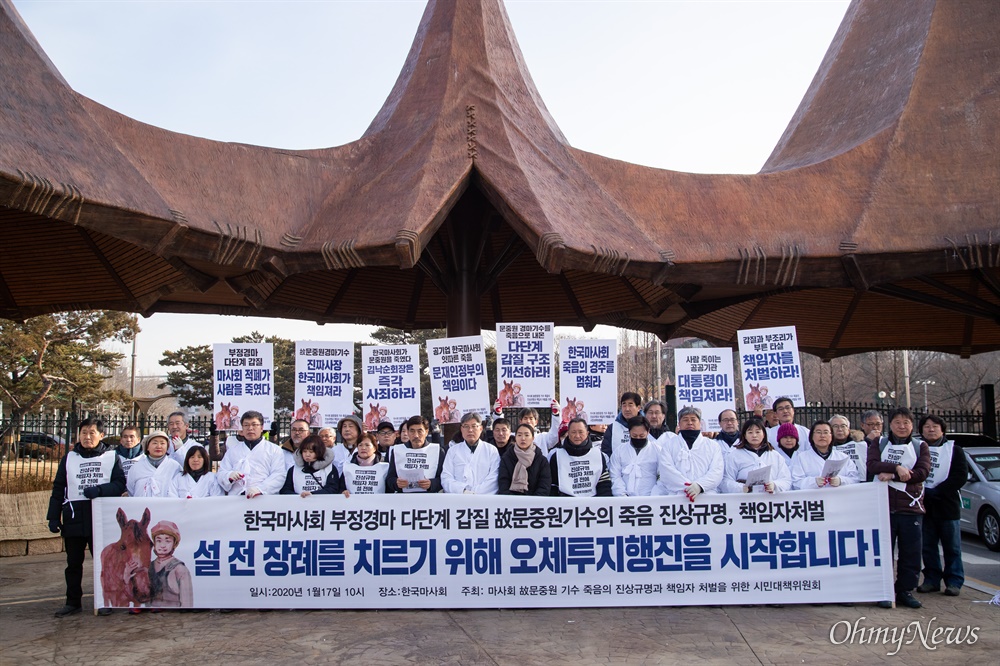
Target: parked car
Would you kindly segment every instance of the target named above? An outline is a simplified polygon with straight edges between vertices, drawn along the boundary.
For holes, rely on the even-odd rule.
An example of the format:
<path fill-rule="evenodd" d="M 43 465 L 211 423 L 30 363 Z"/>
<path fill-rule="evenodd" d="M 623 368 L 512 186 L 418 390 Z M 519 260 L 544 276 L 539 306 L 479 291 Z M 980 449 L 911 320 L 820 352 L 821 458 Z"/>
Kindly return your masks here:
<path fill-rule="evenodd" d="M 60 437 L 39 432 L 31 432 L 21 431 L 18 442 L 18 455 L 22 457 L 41 459 L 58 460 L 66 453 L 66 442 Z"/>
<path fill-rule="evenodd" d="M 969 480 L 961 490 L 961 511 L 960 524 L 963 531 L 978 534 L 991 551 L 1000 551 L 1000 447 L 976 448 L 964 451 L 969 463 Z"/>
<path fill-rule="evenodd" d="M 949 433 L 946 434 L 949 440 L 953 441 L 964 449 L 969 448 L 996 447 L 1000 447 L 1000 442 L 985 434 L 969 433 Z"/>

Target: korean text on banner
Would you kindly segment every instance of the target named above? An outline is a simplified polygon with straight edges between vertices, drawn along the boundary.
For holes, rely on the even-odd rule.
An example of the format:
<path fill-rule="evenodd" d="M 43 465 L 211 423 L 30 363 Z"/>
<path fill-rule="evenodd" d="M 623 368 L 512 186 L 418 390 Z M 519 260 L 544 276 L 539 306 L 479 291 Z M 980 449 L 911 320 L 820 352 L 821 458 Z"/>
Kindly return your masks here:
<path fill-rule="evenodd" d="M 311 427 L 334 427 L 342 418 L 355 414 L 354 399 L 354 343 L 348 342 L 296 341 L 295 346 L 295 418 L 308 421 Z"/>
<path fill-rule="evenodd" d="M 420 382 L 419 347 L 415 345 L 398 345 L 394 346 L 362 346 L 362 408 L 364 415 L 363 421 L 366 430 L 375 431 L 380 421 L 391 421 L 396 428 L 404 421 L 420 413 Z"/>
<path fill-rule="evenodd" d="M 719 413 L 726 409 L 735 409 L 733 358 L 732 348 L 701 348 L 697 349 L 675 349 L 675 369 L 678 411 L 685 406 L 697 407 L 702 413 L 702 430 L 708 432 L 717 432 L 721 429 L 718 419 Z"/>
<path fill-rule="evenodd" d="M 504 408 L 542 407 L 548 408 L 555 395 L 554 366 L 554 325 L 550 323 L 503 323 L 497 325 L 497 381 L 496 394 Z"/>
<path fill-rule="evenodd" d="M 464 414 L 474 412 L 485 418 L 489 412 L 489 395 L 484 343 L 482 336 L 467 336 L 426 341 L 428 361 L 435 418 L 442 423 L 458 423 Z"/>
<path fill-rule="evenodd" d="M 103 591 L 102 581 L 121 581 L 126 560 L 115 556 L 123 530 L 115 514 L 138 521 L 148 508 L 151 525 L 172 522 L 180 539 L 172 555 L 175 578 L 190 582 L 187 605 L 204 608 L 488 608 L 864 602 L 892 599 L 893 572 L 889 533 L 888 494 L 884 483 L 866 483 L 825 490 L 795 491 L 773 495 L 702 495 L 693 503 L 683 497 L 533 498 L 434 494 L 406 503 L 399 495 L 355 496 L 330 495 L 209 498 L 205 499 L 101 498 L 94 502 L 94 552 L 111 551 L 95 558 L 95 598 L 100 605 L 129 606 L 118 585 Z M 138 603 L 164 603 L 146 598 Z"/>
<path fill-rule="evenodd" d="M 805 401 L 800 359 L 795 326 L 737 331 L 742 381 L 746 410 L 751 411 L 759 407 L 769 409 L 777 397 L 789 397 L 795 406 L 805 406 Z"/>
<path fill-rule="evenodd" d="M 559 348 L 560 384 L 560 400 L 564 422 L 576 416 L 586 419 L 589 424 L 611 424 L 616 417 L 618 410 L 617 381 L 617 340 L 561 340 Z"/>
<path fill-rule="evenodd" d="M 273 419 L 274 399 L 273 345 L 269 343 L 240 344 L 236 343 L 213 344 L 213 371 L 214 419 L 217 430 L 239 430 L 241 414 L 250 410 L 259 411 L 264 417 L 263 424 L 266 428 Z"/>

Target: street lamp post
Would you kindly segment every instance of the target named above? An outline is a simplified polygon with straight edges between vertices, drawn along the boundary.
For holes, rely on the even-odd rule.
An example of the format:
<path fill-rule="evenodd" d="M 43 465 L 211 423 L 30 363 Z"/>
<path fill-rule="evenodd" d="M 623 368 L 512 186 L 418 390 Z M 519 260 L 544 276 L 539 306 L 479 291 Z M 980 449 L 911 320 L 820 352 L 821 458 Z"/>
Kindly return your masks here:
<path fill-rule="evenodd" d="M 928 385 L 936 385 L 936 382 L 933 380 L 920 380 L 915 383 L 922 385 L 924 390 L 924 413 L 927 414 L 928 412 Z"/>

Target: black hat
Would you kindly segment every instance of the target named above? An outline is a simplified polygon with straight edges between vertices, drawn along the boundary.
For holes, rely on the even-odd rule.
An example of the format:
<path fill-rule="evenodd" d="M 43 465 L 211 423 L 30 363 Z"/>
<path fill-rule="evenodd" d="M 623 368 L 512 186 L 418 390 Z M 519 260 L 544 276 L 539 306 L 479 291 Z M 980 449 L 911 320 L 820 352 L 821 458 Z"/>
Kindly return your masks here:
<path fill-rule="evenodd" d="M 391 422 L 385 421 L 381 421 L 378 425 L 376 432 L 377 433 L 387 429 L 395 432 L 396 428 Z"/>

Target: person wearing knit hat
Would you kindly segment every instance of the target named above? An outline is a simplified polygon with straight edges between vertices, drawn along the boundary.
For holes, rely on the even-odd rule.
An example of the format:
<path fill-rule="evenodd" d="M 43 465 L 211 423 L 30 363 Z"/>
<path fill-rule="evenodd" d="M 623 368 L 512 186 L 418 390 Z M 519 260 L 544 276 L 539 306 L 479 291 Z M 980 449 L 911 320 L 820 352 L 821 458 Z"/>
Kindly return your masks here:
<path fill-rule="evenodd" d="M 771 411 L 777 416 L 778 424 L 767 428 L 768 441 L 775 443 L 779 441 L 777 431 L 780 426 L 784 424 L 791 424 L 797 429 L 799 442 L 808 442 L 809 434 L 809 429 L 803 426 L 794 423 L 795 411 L 793 400 L 789 397 L 783 396 L 774 400 Z"/>
<path fill-rule="evenodd" d="M 155 559 L 149 564 L 149 575 L 151 591 L 151 607 L 188 608 L 193 607 L 193 587 L 190 573 L 184 564 L 173 555 L 180 542 L 180 533 L 176 524 L 170 521 L 161 520 L 151 529 Z M 127 564 L 124 576 L 128 583 L 141 565 L 133 560 Z"/>
<path fill-rule="evenodd" d="M 340 419 L 337 425 L 337 432 L 341 440 L 334 447 L 334 464 L 339 477 L 343 472 L 343 466 L 353 455 L 364 429 L 362 420 L 353 414 Z"/>
<path fill-rule="evenodd" d="M 141 457 L 130 467 L 127 477 L 127 490 L 130 497 L 168 497 L 174 480 L 181 472 L 181 466 L 169 453 L 170 438 L 166 432 L 158 430 L 150 433 L 143 439 L 142 446 L 146 455 Z"/>
<path fill-rule="evenodd" d="M 799 449 L 799 433 L 795 425 L 791 423 L 782 423 L 776 429 L 776 437 L 778 444 L 777 450 L 782 454 L 782 457 L 790 469 L 794 455 Z"/>

